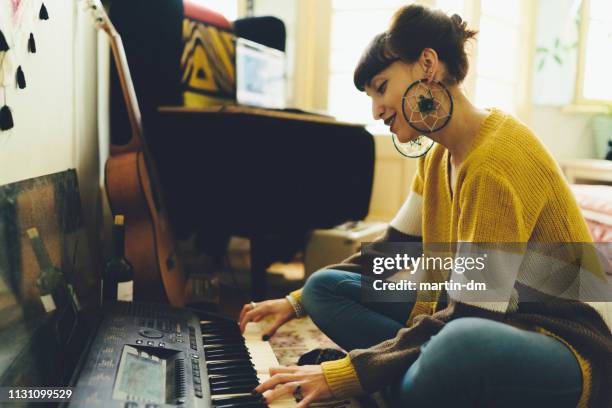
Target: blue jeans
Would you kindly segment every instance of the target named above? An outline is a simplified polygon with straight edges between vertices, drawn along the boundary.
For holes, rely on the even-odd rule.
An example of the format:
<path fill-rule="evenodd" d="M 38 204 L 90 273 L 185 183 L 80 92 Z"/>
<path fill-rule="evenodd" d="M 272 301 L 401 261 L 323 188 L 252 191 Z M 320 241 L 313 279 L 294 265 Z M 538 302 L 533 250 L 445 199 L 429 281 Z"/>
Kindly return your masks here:
<path fill-rule="evenodd" d="M 549 336 L 519 329 L 496 321 L 470 317 L 453 320 L 421 347 L 420 356 L 401 378 L 394 379 L 382 393 L 392 405 L 407 407 L 558 407 L 576 407 L 582 390 L 582 374 L 575 356 L 564 344 Z M 361 275 L 337 270 L 322 270 L 312 275 L 307 281 L 302 294 L 302 304 L 316 325 L 344 350 L 369 347 L 394 337 L 399 329 L 404 327 L 414 302 L 414 298 L 401 302 L 362 303 Z"/>

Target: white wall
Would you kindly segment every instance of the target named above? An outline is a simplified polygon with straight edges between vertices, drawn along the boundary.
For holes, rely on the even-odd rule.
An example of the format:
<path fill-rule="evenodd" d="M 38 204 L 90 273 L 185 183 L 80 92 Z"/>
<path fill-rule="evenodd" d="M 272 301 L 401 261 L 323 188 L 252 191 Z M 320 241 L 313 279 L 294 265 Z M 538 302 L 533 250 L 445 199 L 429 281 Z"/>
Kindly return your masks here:
<path fill-rule="evenodd" d="M 560 107 L 555 107 L 535 106 L 531 108 L 529 125 L 548 148 L 556 159 L 560 160 L 574 158 L 595 158 L 595 147 L 594 138 L 590 124 L 593 116 L 592 114 L 569 113 L 563 112 Z"/>
<path fill-rule="evenodd" d="M 95 227 L 99 209 L 99 182 L 96 101 L 96 48 L 95 33 L 89 13 L 80 2 L 61 0 L 44 0 L 50 15 L 49 21 L 38 21 L 33 25 L 38 53 L 26 55 L 22 62 L 28 87 L 23 90 L 7 89 L 7 100 L 12 109 L 15 125 L 13 129 L 0 133 L 0 185 L 69 169 L 76 167 L 81 191 L 83 213 L 90 237 L 95 239 Z M 0 14 L 8 15 L 11 6 L 9 0 L 0 0 Z"/>

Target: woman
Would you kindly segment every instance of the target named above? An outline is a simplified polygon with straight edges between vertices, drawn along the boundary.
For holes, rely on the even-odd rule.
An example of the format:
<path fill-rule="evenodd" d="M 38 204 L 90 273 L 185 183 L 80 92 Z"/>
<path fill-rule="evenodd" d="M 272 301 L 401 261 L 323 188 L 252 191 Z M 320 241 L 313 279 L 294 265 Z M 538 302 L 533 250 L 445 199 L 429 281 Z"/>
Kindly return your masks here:
<path fill-rule="evenodd" d="M 333 340 L 350 353 L 345 358 L 316 365 L 270 369 L 272 377 L 255 389 L 269 401 L 291 394 L 299 401 L 298 407 L 331 397 L 343 398 L 383 389 L 390 402 L 405 407 L 490 407 L 609 407 L 612 346 L 610 331 L 596 311 L 577 301 L 520 302 L 516 290 L 500 302 L 479 302 L 448 292 L 426 302 L 418 295 L 403 302 L 364 302 L 362 295 L 362 276 L 371 273 L 371 258 L 359 253 L 343 263 L 317 272 L 308 279 L 303 289 L 293 293 L 286 298 L 245 305 L 240 316 L 241 327 L 270 315 L 276 318 L 264 339 L 291 318 L 306 314 Z M 514 118 L 497 110 L 482 110 L 475 107 L 459 89 L 468 69 L 465 42 L 475 35 L 457 15 L 452 17 L 415 4 L 398 10 L 387 33 L 377 36 L 365 51 L 355 71 L 355 85 L 372 99 L 373 116 L 389 125 L 399 151 L 408 152 L 407 143 L 424 154 L 430 146 L 420 135 L 425 134 L 437 144 L 419 160 L 418 170 L 408 198 L 380 242 L 422 241 L 424 245 L 434 242 L 479 243 L 591 242 L 587 227 L 554 160 L 530 130 Z M 504 268 L 501 276 L 521 280 Z M 538 269 L 525 280 L 531 282 L 543 268 Z"/>

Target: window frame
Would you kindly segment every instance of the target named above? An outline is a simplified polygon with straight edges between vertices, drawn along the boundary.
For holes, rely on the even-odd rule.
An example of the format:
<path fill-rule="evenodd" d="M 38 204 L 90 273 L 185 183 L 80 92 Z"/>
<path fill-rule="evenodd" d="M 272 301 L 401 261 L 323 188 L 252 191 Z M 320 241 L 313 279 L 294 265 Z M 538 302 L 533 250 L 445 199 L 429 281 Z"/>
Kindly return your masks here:
<path fill-rule="evenodd" d="M 588 40 L 590 6 L 591 0 L 582 0 L 580 7 L 580 23 L 578 45 L 577 72 L 574 89 L 574 95 L 572 104 L 568 105 L 565 110 L 570 111 L 600 113 L 612 113 L 612 99 L 608 100 L 591 99 L 584 97 L 584 90 L 587 38 Z"/>

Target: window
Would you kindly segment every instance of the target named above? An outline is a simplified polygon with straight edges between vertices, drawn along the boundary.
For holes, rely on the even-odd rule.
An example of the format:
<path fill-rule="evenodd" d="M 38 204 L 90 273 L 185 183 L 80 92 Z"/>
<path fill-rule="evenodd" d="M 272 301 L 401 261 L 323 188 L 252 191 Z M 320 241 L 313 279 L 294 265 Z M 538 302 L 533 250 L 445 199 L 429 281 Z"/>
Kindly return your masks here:
<path fill-rule="evenodd" d="M 388 128 L 381 122 L 372 119 L 371 101 L 369 97 L 355 88 L 353 84 L 353 71 L 362 52 L 374 36 L 386 29 L 394 12 L 409 3 L 404 0 L 332 0 L 330 59 L 328 102 L 328 111 L 339 119 L 368 124 L 368 129 L 376 134 L 388 133 Z"/>
<path fill-rule="evenodd" d="M 581 15 L 582 24 L 581 29 L 580 52 L 576 98 L 576 103 L 587 103 L 612 104 L 612 82 L 609 77 L 612 70 L 612 60 L 609 55 L 612 48 L 612 0 L 583 0 Z"/>
<path fill-rule="evenodd" d="M 489 107 L 494 106 L 511 113 L 516 113 L 519 102 L 521 63 L 526 60 L 525 48 L 518 47 L 521 36 L 521 23 L 523 19 L 520 0 L 508 0 L 504 1 L 488 0 L 480 0 L 479 33 L 477 37 L 477 50 L 475 96 L 474 103 L 480 107 Z"/>
<path fill-rule="evenodd" d="M 524 39 L 524 23 L 530 20 L 523 15 L 525 0 L 429 0 L 420 2 L 438 8 L 451 15 L 457 13 L 472 27 L 480 30 L 476 40 L 468 49 L 472 80 L 466 80 L 464 86 L 468 94 L 472 96 L 476 105 L 483 107 L 495 106 L 518 115 L 525 92 L 525 64 L 529 54 L 520 44 Z M 342 119 L 369 124 L 369 130 L 376 133 L 388 133 L 388 129 L 381 123 L 372 120 L 371 103 L 367 96 L 355 89 L 352 79 L 353 70 L 363 49 L 376 34 L 386 29 L 394 12 L 409 3 L 405 1 L 385 0 L 332 0 L 332 13 L 328 107 L 330 113 Z M 469 56 L 477 49 L 477 60 Z"/>

